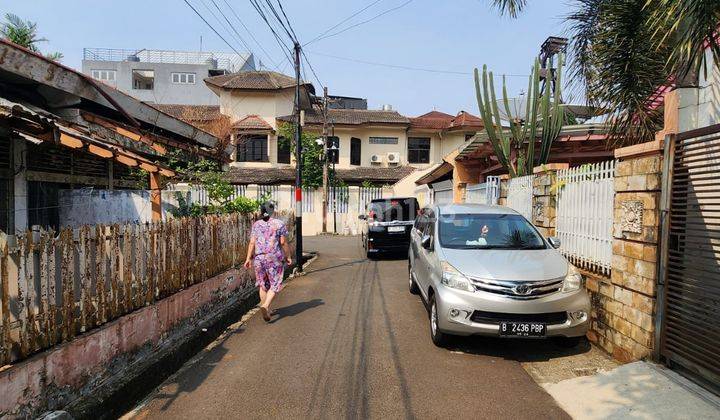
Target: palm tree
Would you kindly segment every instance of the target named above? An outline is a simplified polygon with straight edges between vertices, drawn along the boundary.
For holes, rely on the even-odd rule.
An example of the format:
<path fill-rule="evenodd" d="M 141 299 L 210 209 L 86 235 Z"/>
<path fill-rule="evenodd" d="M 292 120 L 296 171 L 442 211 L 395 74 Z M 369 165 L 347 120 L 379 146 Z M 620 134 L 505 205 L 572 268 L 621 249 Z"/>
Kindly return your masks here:
<path fill-rule="evenodd" d="M 585 95 L 591 104 L 613 110 L 612 133 L 617 142 L 628 144 L 646 140 L 653 137 L 655 132 L 662 128 L 662 111 L 650 103 L 661 86 L 695 84 L 700 71 L 707 72 L 706 47 L 711 50 L 715 67 L 720 64 L 720 40 L 717 35 L 720 22 L 720 0 L 574 0 L 572 11 L 567 17 L 571 34 L 570 79 L 583 88 Z M 527 4 L 527 0 L 493 0 L 493 6 L 512 17 L 517 16 Z"/>
<path fill-rule="evenodd" d="M 5 21 L 0 27 L 0 34 L 2 38 L 35 52 L 39 52 L 38 43 L 49 41 L 45 38 L 39 38 L 37 31 L 37 23 L 23 20 L 18 16 L 9 12 L 5 16 Z M 64 55 L 59 52 L 46 53 L 46 57 L 54 61 L 61 61 Z"/>

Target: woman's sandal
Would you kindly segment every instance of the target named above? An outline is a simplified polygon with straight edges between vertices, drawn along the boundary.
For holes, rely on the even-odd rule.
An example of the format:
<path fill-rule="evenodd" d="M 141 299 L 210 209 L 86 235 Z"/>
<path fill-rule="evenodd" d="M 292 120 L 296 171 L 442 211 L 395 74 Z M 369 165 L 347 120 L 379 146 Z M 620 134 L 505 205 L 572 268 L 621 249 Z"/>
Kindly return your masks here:
<path fill-rule="evenodd" d="M 262 315 L 263 319 L 267 322 L 271 321 L 271 317 L 269 313 L 267 308 L 261 306 L 260 308 Z"/>

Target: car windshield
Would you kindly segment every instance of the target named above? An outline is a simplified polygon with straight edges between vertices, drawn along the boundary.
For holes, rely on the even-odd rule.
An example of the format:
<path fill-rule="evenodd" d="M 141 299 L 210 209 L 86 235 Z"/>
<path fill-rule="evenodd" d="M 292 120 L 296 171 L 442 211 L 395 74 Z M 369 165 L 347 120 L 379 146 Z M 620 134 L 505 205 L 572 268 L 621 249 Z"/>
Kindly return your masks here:
<path fill-rule="evenodd" d="M 526 219 L 519 215 L 509 214 L 454 214 L 440 216 L 439 227 L 440 242 L 443 248 L 468 249 L 546 249 L 545 242 L 535 229 Z"/>
<path fill-rule="evenodd" d="M 369 217 L 378 222 L 405 221 L 411 221 L 415 220 L 418 206 L 417 201 L 413 198 L 407 198 L 405 199 L 398 199 L 376 200 L 371 202 L 369 208 Z"/>

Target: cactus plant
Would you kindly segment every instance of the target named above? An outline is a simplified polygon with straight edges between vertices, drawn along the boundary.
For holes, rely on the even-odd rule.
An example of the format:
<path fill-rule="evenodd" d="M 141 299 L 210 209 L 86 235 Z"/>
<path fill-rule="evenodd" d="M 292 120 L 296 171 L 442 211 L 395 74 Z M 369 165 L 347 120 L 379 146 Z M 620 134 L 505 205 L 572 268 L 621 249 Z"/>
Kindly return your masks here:
<path fill-rule="evenodd" d="M 524 120 L 511 115 L 505 77 L 502 81 L 502 102 L 508 119 L 509 127 L 503 127 L 503 121 L 498 108 L 498 103 L 495 92 L 493 73 L 487 71 L 487 65 L 483 66 L 482 77 L 476 67 L 474 71 L 475 85 L 478 104 L 488 137 L 498 161 L 508 172 L 511 177 L 521 176 L 532 173 L 534 167 L 545 163 L 549 160 L 552 143 L 559 133 L 564 122 L 564 112 L 561 105 L 561 79 L 564 56 L 560 55 L 555 73 L 554 92 L 548 77 L 542 84 L 540 77 L 540 62 L 536 59 L 529 78 L 525 115 Z M 540 150 L 537 156 L 535 149 L 537 139 L 540 138 Z"/>

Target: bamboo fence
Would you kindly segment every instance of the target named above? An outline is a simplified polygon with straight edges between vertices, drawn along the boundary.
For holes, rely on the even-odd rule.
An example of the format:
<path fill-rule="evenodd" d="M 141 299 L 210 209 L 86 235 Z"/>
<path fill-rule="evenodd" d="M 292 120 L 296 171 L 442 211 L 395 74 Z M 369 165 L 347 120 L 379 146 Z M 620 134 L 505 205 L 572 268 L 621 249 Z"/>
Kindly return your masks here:
<path fill-rule="evenodd" d="M 154 223 L 83 226 L 77 229 L 66 228 L 59 231 L 29 231 L 25 234 L 0 238 L 0 366 L 21 360 L 36 352 L 71 339 L 75 336 L 239 265 L 244 261 L 252 220 L 251 216 L 233 214 L 177 219 Z M 291 225 L 293 218 L 282 215 Z"/>

